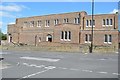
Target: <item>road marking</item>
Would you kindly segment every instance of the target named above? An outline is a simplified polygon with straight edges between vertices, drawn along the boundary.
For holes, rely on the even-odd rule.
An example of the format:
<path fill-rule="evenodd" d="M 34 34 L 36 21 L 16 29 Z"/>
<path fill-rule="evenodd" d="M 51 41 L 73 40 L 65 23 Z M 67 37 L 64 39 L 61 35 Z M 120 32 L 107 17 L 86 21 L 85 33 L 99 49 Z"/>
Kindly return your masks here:
<path fill-rule="evenodd" d="M 120 74 L 116 73 L 111 73 L 114 75 L 120 75 Z"/>
<path fill-rule="evenodd" d="M 109 72 L 99 72 L 97 73 L 107 74 Z"/>
<path fill-rule="evenodd" d="M 34 60 L 45 61 L 52 62 L 56 62 L 60 60 L 61 59 L 55 59 L 45 58 L 41 58 L 29 57 L 19 57 L 22 59 L 30 60 Z"/>
<path fill-rule="evenodd" d="M 81 71 L 88 72 L 92 72 L 94 71 L 88 70 L 83 70 Z"/>
<path fill-rule="evenodd" d="M 35 73 L 22 77 L 23 78 L 28 78 L 39 74 L 45 72 L 49 70 L 49 69 Z"/>
<path fill-rule="evenodd" d="M 75 69 L 71 68 L 70 70 L 79 71 L 79 69 Z"/>
<path fill-rule="evenodd" d="M 58 68 L 63 69 L 67 69 L 69 68 L 59 67 Z"/>

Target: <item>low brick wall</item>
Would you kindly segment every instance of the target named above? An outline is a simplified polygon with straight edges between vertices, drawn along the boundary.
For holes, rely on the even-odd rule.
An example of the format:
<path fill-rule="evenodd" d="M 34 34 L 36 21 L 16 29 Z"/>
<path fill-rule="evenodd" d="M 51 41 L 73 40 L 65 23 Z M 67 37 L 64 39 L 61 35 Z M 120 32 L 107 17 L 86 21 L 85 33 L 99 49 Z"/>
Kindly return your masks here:
<path fill-rule="evenodd" d="M 6 49 L 4 45 L 3 48 L 3 49 L 14 50 L 28 50 L 39 51 L 43 50 L 44 51 L 58 51 L 73 52 L 88 53 L 90 52 L 90 45 L 86 45 L 74 44 L 69 44 L 55 43 L 44 42 L 40 44 L 35 46 L 36 45 L 24 45 L 20 46 L 16 45 L 12 46 L 6 46 Z M 118 52 L 118 48 L 117 48 L 113 46 L 93 46 L 93 53 L 113 53 Z"/>

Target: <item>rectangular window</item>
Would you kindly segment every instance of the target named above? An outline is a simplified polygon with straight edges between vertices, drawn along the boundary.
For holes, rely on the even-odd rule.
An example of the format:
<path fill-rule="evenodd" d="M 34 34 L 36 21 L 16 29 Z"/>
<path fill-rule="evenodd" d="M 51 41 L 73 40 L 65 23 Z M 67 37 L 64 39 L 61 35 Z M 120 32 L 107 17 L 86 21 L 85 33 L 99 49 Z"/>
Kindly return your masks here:
<path fill-rule="evenodd" d="M 37 22 L 37 27 L 41 27 L 41 20 L 40 20 L 38 21 Z"/>
<path fill-rule="evenodd" d="M 60 24 L 59 23 L 59 19 L 55 19 L 54 21 L 54 25 Z"/>
<path fill-rule="evenodd" d="M 23 23 L 23 27 L 27 27 L 27 24 L 29 23 L 25 22 Z"/>
<path fill-rule="evenodd" d="M 31 21 L 30 23 L 30 27 L 34 27 L 34 21 Z"/>
<path fill-rule="evenodd" d="M 45 26 L 48 27 L 50 26 L 50 20 L 46 20 L 45 22 Z"/>
<path fill-rule="evenodd" d="M 69 22 L 68 19 L 67 17 L 66 20 L 65 18 L 63 23 L 68 23 Z"/>
<path fill-rule="evenodd" d="M 75 18 L 74 21 L 75 25 L 77 22 L 77 18 Z"/>

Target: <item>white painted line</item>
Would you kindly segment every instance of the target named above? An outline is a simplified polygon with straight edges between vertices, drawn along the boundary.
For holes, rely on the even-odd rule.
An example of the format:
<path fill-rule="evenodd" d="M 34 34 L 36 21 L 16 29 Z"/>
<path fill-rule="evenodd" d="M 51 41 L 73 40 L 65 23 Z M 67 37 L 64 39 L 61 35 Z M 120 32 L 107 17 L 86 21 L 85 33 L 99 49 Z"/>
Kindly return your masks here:
<path fill-rule="evenodd" d="M 28 78 L 39 74 L 45 72 L 49 70 L 49 69 L 35 73 L 22 77 L 23 78 Z"/>
<path fill-rule="evenodd" d="M 23 65 L 30 67 L 34 67 L 41 68 L 46 66 L 44 65 L 40 65 L 38 66 L 34 64 L 23 63 Z"/>
<path fill-rule="evenodd" d="M 114 75 L 120 75 L 120 74 L 116 73 L 111 73 Z"/>
<path fill-rule="evenodd" d="M 79 69 L 75 69 L 71 68 L 70 70 L 79 71 Z"/>
<path fill-rule="evenodd" d="M 63 69 L 67 69 L 69 68 L 59 67 L 58 68 Z"/>
<path fill-rule="evenodd" d="M 99 72 L 97 73 L 107 74 L 107 72 Z"/>
<path fill-rule="evenodd" d="M 60 60 L 61 59 L 55 59 L 45 58 L 41 58 L 29 57 L 19 57 L 22 59 L 30 60 L 34 60 L 45 61 L 52 62 L 56 62 Z"/>
<path fill-rule="evenodd" d="M 94 71 L 88 70 L 83 70 L 81 71 L 88 72 L 92 72 Z"/>

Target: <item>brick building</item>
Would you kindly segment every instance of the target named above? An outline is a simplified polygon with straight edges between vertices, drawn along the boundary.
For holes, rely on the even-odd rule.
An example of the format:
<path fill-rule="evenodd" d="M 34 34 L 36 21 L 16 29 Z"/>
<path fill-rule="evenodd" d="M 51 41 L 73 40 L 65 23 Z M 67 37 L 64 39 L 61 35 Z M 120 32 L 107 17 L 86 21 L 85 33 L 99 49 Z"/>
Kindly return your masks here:
<path fill-rule="evenodd" d="M 8 42 L 19 43 L 24 43 L 28 45 L 38 45 L 43 42 L 60 43 L 60 44 L 62 43 L 67 44 L 65 43 L 84 45 L 90 45 L 91 41 L 91 33 L 92 19 L 91 15 L 88 15 L 87 12 L 83 11 L 79 12 L 75 12 L 59 14 L 55 14 L 40 16 L 36 16 L 21 18 L 17 18 L 15 24 L 9 24 L 8 27 Z M 93 26 L 94 30 L 93 34 L 93 44 L 97 46 L 111 46 L 116 48 L 117 50 L 118 48 L 118 39 L 119 35 L 118 26 L 118 14 L 96 14 L 95 16 L 94 14 Z"/>

